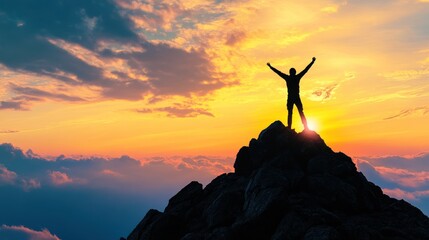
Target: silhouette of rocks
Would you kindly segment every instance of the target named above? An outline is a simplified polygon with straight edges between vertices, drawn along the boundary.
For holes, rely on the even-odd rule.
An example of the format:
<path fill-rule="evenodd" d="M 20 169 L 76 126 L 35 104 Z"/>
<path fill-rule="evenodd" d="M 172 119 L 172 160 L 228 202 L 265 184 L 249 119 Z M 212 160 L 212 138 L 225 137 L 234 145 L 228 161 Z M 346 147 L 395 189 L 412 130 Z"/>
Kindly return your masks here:
<path fill-rule="evenodd" d="M 336 240 L 347 239 L 351 240 L 392 239 L 429 239 L 429 219 L 418 209 L 403 200 L 397 200 L 383 194 L 381 188 L 367 180 L 363 174 L 358 172 L 351 158 L 340 152 L 333 152 L 316 132 L 308 131 L 298 133 L 285 127 L 280 121 L 276 121 L 260 133 L 258 139 L 252 139 L 248 145 L 239 150 L 234 166 L 235 172 L 220 175 L 204 188 L 197 182 L 191 182 L 172 198 L 164 211 L 150 210 L 127 238 L 129 240 L 154 239 L 179 239 L 183 240 L 216 239 L 273 239 Z"/>

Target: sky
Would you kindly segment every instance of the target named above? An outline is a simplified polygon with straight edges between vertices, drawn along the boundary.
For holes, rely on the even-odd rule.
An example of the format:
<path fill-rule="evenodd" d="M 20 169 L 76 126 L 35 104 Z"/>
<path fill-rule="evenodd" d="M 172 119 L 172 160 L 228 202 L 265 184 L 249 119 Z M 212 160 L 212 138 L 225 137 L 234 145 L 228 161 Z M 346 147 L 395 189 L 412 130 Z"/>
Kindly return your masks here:
<path fill-rule="evenodd" d="M 103 234 L 103 239 L 117 239 L 128 234 L 149 208 L 163 209 L 169 197 L 191 180 L 198 180 L 206 184 L 218 174 L 231 171 L 236 153 L 263 129 L 276 120 L 286 121 L 286 87 L 284 81 L 267 67 L 267 62 L 285 73 L 292 67 L 302 71 L 315 56 L 316 62 L 301 81 L 301 98 L 311 128 L 317 132 L 334 151 L 341 151 L 352 157 L 362 172 L 391 196 L 407 199 L 429 215 L 429 127 L 429 40 L 429 0 L 309 0 L 295 1 L 273 0 L 114 0 L 98 1 L 76 0 L 16 0 L 0 2 L 0 145 L 0 193 L 10 197 L 1 209 L 8 212 L 0 217 L 0 237 L 13 239 L 17 234 L 32 239 L 77 239 L 73 229 L 89 226 L 87 239 Z M 298 131 L 303 130 L 295 108 L 293 126 Z"/>

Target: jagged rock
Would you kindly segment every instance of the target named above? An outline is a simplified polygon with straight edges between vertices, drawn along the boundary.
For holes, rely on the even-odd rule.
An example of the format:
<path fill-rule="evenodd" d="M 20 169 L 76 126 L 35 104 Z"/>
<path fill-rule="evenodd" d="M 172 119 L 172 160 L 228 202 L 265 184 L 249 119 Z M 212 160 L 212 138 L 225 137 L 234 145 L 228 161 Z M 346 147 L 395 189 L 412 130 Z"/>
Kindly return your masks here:
<path fill-rule="evenodd" d="M 200 196 L 203 194 L 203 189 L 201 184 L 195 181 L 193 181 L 190 183 L 181 190 L 175 196 L 170 199 L 168 204 L 165 210 L 166 213 L 177 214 L 179 214 L 187 211 L 192 207 L 194 203 L 198 201 Z"/>
<path fill-rule="evenodd" d="M 178 216 L 159 212 L 159 211 L 151 209 L 128 237 L 127 239 L 133 239 L 138 240 L 147 239 L 151 239 L 155 240 L 160 239 L 179 239 L 180 236 L 183 235 L 184 227 L 183 223 Z M 165 231 L 166 228 L 169 231 Z"/>
<path fill-rule="evenodd" d="M 154 239 L 211 240 L 259 239 L 288 240 L 302 239 L 307 240 L 319 239 L 334 240 L 348 239 L 352 240 L 395 239 L 429 239 L 429 219 L 419 210 L 403 200 L 399 201 L 383 194 L 381 188 L 368 181 L 362 173 L 358 172 L 350 157 L 340 152 L 333 152 L 318 134 L 312 131 L 298 133 L 285 127 L 280 121 L 276 121 L 260 133 L 257 139 L 252 138 L 248 145 L 240 149 L 234 164 L 235 172 L 220 175 L 204 188 L 197 182 L 192 182 L 171 198 L 163 214 L 156 210 L 150 210 L 129 236 L 128 240 Z"/>
<path fill-rule="evenodd" d="M 254 167 L 253 166 L 253 162 L 251 159 L 250 147 L 245 146 L 241 148 L 237 154 L 236 160 L 234 164 L 235 172 L 236 174 L 245 176 L 250 174 L 252 171 Z"/>
<path fill-rule="evenodd" d="M 304 240 L 340 240 L 339 235 L 335 228 L 334 228 L 330 226 L 317 226 L 309 229 L 304 236 Z"/>
<path fill-rule="evenodd" d="M 281 203 L 289 190 L 290 182 L 286 175 L 282 174 L 280 170 L 272 168 L 262 168 L 255 173 L 254 177 L 251 178 L 245 192 L 245 200 L 243 208 L 245 217 L 250 218 L 258 217 L 266 213 L 272 209 L 276 210 L 280 207 Z"/>
<path fill-rule="evenodd" d="M 158 219 L 162 213 L 157 210 L 151 209 L 150 209 L 143 219 L 140 222 L 130 234 L 127 239 L 131 239 L 136 240 L 141 239 L 141 235 L 148 229 L 150 225 Z"/>
<path fill-rule="evenodd" d="M 202 215 L 207 216 L 207 222 L 209 227 L 228 226 L 233 223 L 240 212 L 243 204 L 244 199 L 243 197 L 244 193 L 240 191 L 231 191 L 227 192 L 222 192 L 208 207 Z"/>

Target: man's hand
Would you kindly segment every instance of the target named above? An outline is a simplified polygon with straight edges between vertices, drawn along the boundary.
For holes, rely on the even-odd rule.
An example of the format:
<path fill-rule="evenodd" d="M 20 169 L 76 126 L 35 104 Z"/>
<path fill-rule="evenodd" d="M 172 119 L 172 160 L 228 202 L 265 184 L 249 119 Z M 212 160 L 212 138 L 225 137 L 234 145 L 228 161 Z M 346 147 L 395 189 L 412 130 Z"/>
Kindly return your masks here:
<path fill-rule="evenodd" d="M 268 61 L 267 65 L 270 67 L 271 67 L 270 63 Z"/>
<path fill-rule="evenodd" d="M 317 59 L 314 57 L 313 56 L 312 61 L 315 61 Z"/>

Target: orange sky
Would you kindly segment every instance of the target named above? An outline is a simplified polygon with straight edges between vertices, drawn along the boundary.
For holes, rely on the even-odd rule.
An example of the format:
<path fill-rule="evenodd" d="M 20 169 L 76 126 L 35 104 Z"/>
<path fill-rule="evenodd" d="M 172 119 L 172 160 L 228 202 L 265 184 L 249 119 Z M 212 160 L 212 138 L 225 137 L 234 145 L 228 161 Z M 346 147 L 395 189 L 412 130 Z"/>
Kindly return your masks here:
<path fill-rule="evenodd" d="M 40 155 L 91 155 L 114 156 L 126 154 L 136 158 L 165 155 L 200 155 L 235 156 L 239 148 L 276 119 L 286 121 L 286 89 L 284 81 L 266 66 L 267 61 L 283 72 L 294 66 L 300 72 L 316 56 L 316 62 L 301 82 L 301 95 L 308 120 L 314 123 L 315 129 L 335 151 L 342 151 L 351 156 L 416 154 L 428 151 L 429 87 L 428 2 L 423 0 L 363 1 L 321 1 L 307 0 L 296 3 L 281 0 L 263 1 L 173 1 L 169 3 L 154 0 L 145 2 L 117 0 L 122 16 L 132 22 L 132 30 L 147 45 L 121 41 L 116 38 L 100 37 L 91 45 L 53 34 L 39 35 L 46 44 L 71 56 L 84 64 L 101 70 L 103 78 L 122 86 L 123 76 L 148 85 L 151 90 L 140 91 L 135 87 L 120 89 L 102 84 L 75 84 L 70 82 L 86 82 L 82 76 L 65 65 L 47 73 L 45 69 L 34 70 L 22 65 L 9 63 L 7 58 L 0 63 L 0 142 L 9 142 L 23 149 L 31 149 Z M 166 48 L 166 53 L 158 57 L 131 61 L 132 57 L 149 55 L 151 47 L 160 51 Z M 84 19 L 89 30 L 96 29 L 103 21 L 85 14 Z M 174 57 L 167 52 L 180 51 L 197 58 L 188 63 L 181 57 Z M 299 132 L 302 128 L 295 108 L 294 126 Z M 31 27 L 31 22 L 18 21 L 17 28 Z M 112 51 L 112 55 L 104 55 L 102 49 Z M 186 79 L 174 81 L 182 75 Z"/>

